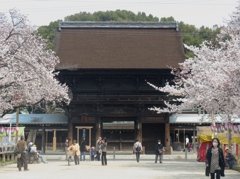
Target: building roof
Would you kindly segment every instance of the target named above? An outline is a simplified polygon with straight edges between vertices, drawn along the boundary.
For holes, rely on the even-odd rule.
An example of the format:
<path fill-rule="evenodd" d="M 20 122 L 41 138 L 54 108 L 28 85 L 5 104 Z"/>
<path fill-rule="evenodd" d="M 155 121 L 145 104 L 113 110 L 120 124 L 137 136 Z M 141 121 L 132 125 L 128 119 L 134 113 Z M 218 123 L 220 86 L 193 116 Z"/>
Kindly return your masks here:
<path fill-rule="evenodd" d="M 68 120 L 67 116 L 66 116 L 62 114 L 19 114 L 19 124 L 34 124 L 38 125 L 47 124 L 68 124 Z M 11 124 L 16 124 L 16 114 L 7 114 L 0 120 L 0 124 L 10 124 L 11 121 L 13 123 Z"/>
<path fill-rule="evenodd" d="M 86 22 L 61 22 L 56 36 L 55 46 L 55 50 L 60 59 L 60 64 L 55 68 L 59 70 L 62 69 L 165 69 L 171 67 L 178 67 L 178 63 L 183 62 L 185 58 L 183 48 L 181 33 L 179 32 L 177 23 L 133 22 Z"/>
<path fill-rule="evenodd" d="M 199 124 L 206 123 L 211 124 L 211 116 L 207 114 L 203 115 L 204 114 L 197 115 L 199 114 L 174 114 L 170 116 L 170 123 L 175 124 L 173 123 L 186 124 Z M 223 123 L 223 114 L 222 116 L 218 115 L 215 115 L 215 122 L 218 123 Z M 236 118 L 232 120 L 232 123 L 237 124 L 239 124 L 240 122 L 240 118 Z"/>

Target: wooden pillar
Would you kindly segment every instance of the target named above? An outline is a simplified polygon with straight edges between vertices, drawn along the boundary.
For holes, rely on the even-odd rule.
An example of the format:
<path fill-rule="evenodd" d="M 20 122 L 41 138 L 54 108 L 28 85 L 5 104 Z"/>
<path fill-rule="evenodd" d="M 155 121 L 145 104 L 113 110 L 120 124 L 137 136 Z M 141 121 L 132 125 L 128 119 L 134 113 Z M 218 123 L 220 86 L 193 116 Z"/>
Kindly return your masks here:
<path fill-rule="evenodd" d="M 166 147 L 170 147 L 170 123 L 168 122 L 169 123 L 165 123 L 165 145 Z"/>
<path fill-rule="evenodd" d="M 122 147 L 122 143 L 121 130 L 119 133 L 120 138 L 119 139 L 119 150 L 122 151 L 123 150 Z"/>
<path fill-rule="evenodd" d="M 186 146 L 186 140 L 185 131 L 185 127 L 184 129 L 184 136 L 183 134 L 184 147 L 183 146 L 184 150 Z"/>
<path fill-rule="evenodd" d="M 42 129 L 42 153 L 45 154 L 45 127 L 43 124 Z"/>
<path fill-rule="evenodd" d="M 7 154 L 3 153 L 2 156 L 2 162 L 5 162 L 6 160 L 6 156 L 5 155 Z"/>
<path fill-rule="evenodd" d="M 167 154 L 171 154 L 171 150 L 172 152 L 170 145 L 170 129 L 169 116 L 166 116 L 165 125 L 165 149 Z"/>
<path fill-rule="evenodd" d="M 46 138 L 45 142 L 46 140 L 45 146 L 45 150 L 47 150 L 48 137 L 48 131 L 46 131 Z"/>
<path fill-rule="evenodd" d="M 56 130 L 54 130 L 53 143 L 53 151 L 56 152 L 56 140 L 57 142 L 56 137 Z"/>
<path fill-rule="evenodd" d="M 178 128 L 178 143 L 179 141 L 180 135 L 179 131 L 180 132 Z"/>
<path fill-rule="evenodd" d="M 176 142 L 176 134 L 175 127 L 173 131 L 173 136 L 172 143 Z"/>
<path fill-rule="evenodd" d="M 91 128 L 89 128 L 89 146 L 91 150 Z M 91 155 L 91 154 L 90 153 L 90 155 Z"/>
<path fill-rule="evenodd" d="M 193 127 L 193 150 L 195 153 L 196 149 L 196 145 L 195 140 L 196 142 L 195 137 L 196 139 L 196 134 L 195 125 Z"/>
<path fill-rule="evenodd" d="M 72 143 L 73 135 L 73 129 L 72 118 L 69 117 L 68 120 L 68 137 L 69 145 L 73 144 Z"/>
<path fill-rule="evenodd" d="M 97 118 L 96 121 L 97 121 L 95 126 L 96 130 L 96 133 L 95 140 L 96 142 L 101 135 L 101 122 L 100 117 L 95 117 Z"/>
<path fill-rule="evenodd" d="M 139 121 L 137 125 L 137 139 L 142 143 L 143 142 L 142 139 L 142 121 Z"/>
<path fill-rule="evenodd" d="M 77 128 L 77 143 L 80 144 L 79 137 L 79 128 Z"/>
<path fill-rule="evenodd" d="M 15 160 L 14 159 L 14 154 L 11 154 L 11 161 Z"/>

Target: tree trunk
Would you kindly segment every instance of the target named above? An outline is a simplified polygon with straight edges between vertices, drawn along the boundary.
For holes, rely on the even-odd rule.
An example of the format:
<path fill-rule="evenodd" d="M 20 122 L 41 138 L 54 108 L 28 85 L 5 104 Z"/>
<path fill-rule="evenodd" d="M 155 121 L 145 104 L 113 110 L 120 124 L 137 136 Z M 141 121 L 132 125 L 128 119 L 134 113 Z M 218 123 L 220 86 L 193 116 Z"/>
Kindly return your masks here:
<path fill-rule="evenodd" d="M 228 129 L 228 149 L 232 150 L 232 145 L 231 141 L 232 137 L 232 128 L 231 130 L 229 126 Z M 228 123 L 231 123 L 231 119 L 229 114 L 228 117 Z"/>
<path fill-rule="evenodd" d="M 37 131 L 37 129 L 30 129 L 29 134 L 27 139 L 27 143 L 31 142 L 35 143 Z"/>

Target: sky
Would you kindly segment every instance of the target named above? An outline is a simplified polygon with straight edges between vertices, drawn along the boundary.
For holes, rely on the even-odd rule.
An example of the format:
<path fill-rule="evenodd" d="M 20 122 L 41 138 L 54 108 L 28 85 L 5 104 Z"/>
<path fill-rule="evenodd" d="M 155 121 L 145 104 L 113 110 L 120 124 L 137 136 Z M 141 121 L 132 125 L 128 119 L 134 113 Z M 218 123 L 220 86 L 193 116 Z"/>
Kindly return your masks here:
<path fill-rule="evenodd" d="M 178 21 L 182 21 L 186 23 L 194 25 L 197 27 L 206 26 L 211 28 L 215 25 L 225 25 L 226 20 L 229 20 L 232 12 L 235 11 L 236 7 L 238 4 L 238 0 L 0 0 L 0 12 L 8 12 L 8 10 L 14 8 L 20 10 L 21 13 L 27 15 L 30 22 L 34 25 L 38 26 L 47 25 L 51 22 L 60 19 L 64 20 L 66 16 L 81 12 L 88 12 L 92 13 L 98 11 L 103 11 L 112 10 L 114 11 L 118 9 L 123 10 L 127 10 L 131 11 L 135 13 L 141 12 L 145 12 L 147 15 L 151 14 L 159 18 L 164 17 L 168 17 L 172 16 Z"/>

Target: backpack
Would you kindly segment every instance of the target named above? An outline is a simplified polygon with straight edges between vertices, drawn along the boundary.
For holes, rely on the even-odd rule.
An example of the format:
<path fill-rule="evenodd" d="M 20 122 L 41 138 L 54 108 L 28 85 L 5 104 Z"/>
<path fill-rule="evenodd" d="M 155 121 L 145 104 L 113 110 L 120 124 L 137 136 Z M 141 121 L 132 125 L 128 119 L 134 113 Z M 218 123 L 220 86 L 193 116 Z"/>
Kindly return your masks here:
<path fill-rule="evenodd" d="M 141 151 L 141 147 L 139 146 L 136 147 L 136 152 L 140 152 Z"/>

